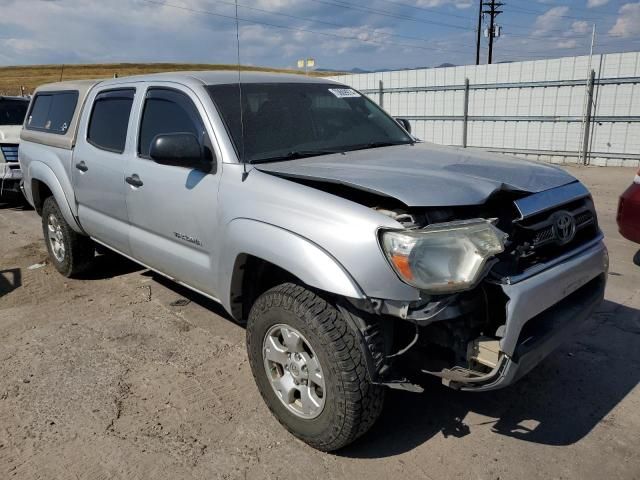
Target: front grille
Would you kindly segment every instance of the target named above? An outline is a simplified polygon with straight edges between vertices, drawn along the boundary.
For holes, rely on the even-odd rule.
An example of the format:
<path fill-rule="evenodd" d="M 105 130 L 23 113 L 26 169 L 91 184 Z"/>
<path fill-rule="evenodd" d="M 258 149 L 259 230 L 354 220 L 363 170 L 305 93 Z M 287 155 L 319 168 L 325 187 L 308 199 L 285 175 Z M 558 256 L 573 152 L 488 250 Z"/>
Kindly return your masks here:
<path fill-rule="evenodd" d="M 0 144 L 0 149 L 7 163 L 8 162 L 18 162 L 18 144 Z"/>
<path fill-rule="evenodd" d="M 557 227 L 556 222 L 558 215 L 564 214 L 574 223 L 575 237 L 583 230 L 596 222 L 596 217 L 592 202 L 589 200 L 585 199 L 580 201 L 558 207 L 549 212 L 537 215 L 534 219 L 527 219 L 526 221 L 516 222 L 516 232 L 522 240 L 529 243 L 533 249 L 546 245 L 552 244 L 563 245 L 570 242 L 563 240 L 562 236 Z"/>
<path fill-rule="evenodd" d="M 535 234 L 534 240 L 534 244 L 541 244 L 545 243 L 554 239 L 555 237 L 554 231 L 552 226 L 549 226 L 542 229 Z"/>
<path fill-rule="evenodd" d="M 510 230 L 509 242 L 494 271 L 500 275 L 509 276 L 518 274 L 537 264 L 547 262 L 588 242 L 597 236 L 599 232 L 596 213 L 592 200 L 588 197 L 566 204 L 557 206 L 553 209 L 522 220 L 513 221 Z M 574 226 L 562 228 L 563 224 L 558 221 L 563 216 L 564 224 L 573 222 Z"/>

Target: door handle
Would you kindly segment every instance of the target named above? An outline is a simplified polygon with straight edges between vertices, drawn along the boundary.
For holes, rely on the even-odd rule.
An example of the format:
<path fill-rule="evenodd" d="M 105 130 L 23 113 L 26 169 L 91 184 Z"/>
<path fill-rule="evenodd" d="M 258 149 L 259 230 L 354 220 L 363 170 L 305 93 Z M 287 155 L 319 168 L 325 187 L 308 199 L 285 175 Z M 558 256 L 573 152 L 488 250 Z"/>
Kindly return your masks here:
<path fill-rule="evenodd" d="M 134 174 L 125 178 L 126 182 L 131 185 L 135 187 L 140 187 L 144 184 L 143 183 L 137 174 Z"/>
<path fill-rule="evenodd" d="M 88 168 L 85 162 L 83 161 L 81 161 L 75 164 L 76 169 L 80 170 L 80 171 L 84 172 L 88 171 Z"/>

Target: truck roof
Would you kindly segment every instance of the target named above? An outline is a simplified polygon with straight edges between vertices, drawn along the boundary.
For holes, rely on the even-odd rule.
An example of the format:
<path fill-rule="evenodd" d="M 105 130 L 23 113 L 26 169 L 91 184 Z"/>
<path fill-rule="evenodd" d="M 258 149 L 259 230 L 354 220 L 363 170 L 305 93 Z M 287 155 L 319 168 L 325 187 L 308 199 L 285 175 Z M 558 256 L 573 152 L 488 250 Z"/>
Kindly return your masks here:
<path fill-rule="evenodd" d="M 227 70 L 223 71 L 215 70 L 211 71 L 197 71 L 169 72 L 123 77 L 106 81 L 103 83 L 118 83 L 118 80 L 123 81 L 150 81 L 154 80 L 171 81 L 180 81 L 186 83 L 196 82 L 205 85 L 238 83 L 238 71 L 234 70 Z M 239 74 L 241 83 L 334 83 L 330 80 L 319 77 L 311 77 L 299 74 L 288 74 L 269 72 L 243 71 Z"/>
<path fill-rule="evenodd" d="M 57 82 L 40 85 L 40 86 L 36 88 L 34 95 L 39 92 L 48 91 L 54 91 L 75 90 L 79 91 L 81 98 L 83 92 L 87 92 L 94 86 L 103 81 L 102 79 L 93 79 L 89 80 L 76 80 Z"/>
<path fill-rule="evenodd" d="M 120 77 L 111 79 L 82 80 L 58 82 L 41 85 L 35 92 L 50 91 L 79 90 L 82 98 L 83 91 L 88 91 L 98 84 L 102 86 L 115 85 L 122 83 L 153 81 L 175 81 L 187 84 L 196 83 L 203 85 L 229 84 L 238 82 L 238 72 L 231 70 L 223 71 L 196 71 L 168 72 Z M 320 77 L 311 77 L 300 74 L 289 74 L 266 72 L 242 71 L 240 75 L 240 83 L 337 83 L 331 80 Z"/>
<path fill-rule="evenodd" d="M 23 128 L 21 134 L 20 139 L 67 149 L 71 149 L 74 145 L 80 114 L 90 91 L 97 86 L 104 87 L 136 82 L 160 81 L 167 82 L 177 82 L 191 87 L 207 85 L 229 84 L 238 82 L 238 71 L 229 70 L 225 71 L 199 71 L 169 72 L 121 77 L 112 79 L 74 80 L 45 84 L 38 87 L 34 93 L 34 98 L 38 93 L 51 92 L 78 91 L 78 99 L 75 111 L 66 133 L 62 134 Z M 299 74 L 289 74 L 249 71 L 241 71 L 240 80 L 242 84 L 255 83 L 316 83 L 339 84 L 329 79 L 318 77 L 311 77 Z"/>

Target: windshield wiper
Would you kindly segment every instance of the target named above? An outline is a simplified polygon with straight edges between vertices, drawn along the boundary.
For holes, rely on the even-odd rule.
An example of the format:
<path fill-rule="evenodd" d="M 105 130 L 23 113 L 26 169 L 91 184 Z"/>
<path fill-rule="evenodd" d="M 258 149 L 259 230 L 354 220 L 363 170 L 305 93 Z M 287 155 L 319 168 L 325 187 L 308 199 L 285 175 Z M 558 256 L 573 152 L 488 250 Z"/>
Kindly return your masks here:
<path fill-rule="evenodd" d="M 291 151 L 283 155 L 257 159 L 248 161 L 253 164 L 292 160 L 317 156 L 341 153 L 358 150 L 377 148 L 389 146 L 404 145 L 413 145 L 415 142 L 407 141 L 396 142 L 390 141 L 379 141 L 377 142 L 371 142 L 364 144 L 351 145 L 333 149 L 303 150 L 297 150 Z"/>
<path fill-rule="evenodd" d="M 369 149 L 385 147 L 389 146 L 406 145 L 412 145 L 415 143 L 411 141 L 395 141 L 397 142 L 389 141 L 380 141 L 376 142 L 371 142 L 369 143 L 350 146 L 346 151 L 351 151 Z"/>
<path fill-rule="evenodd" d="M 331 154 L 340 153 L 344 150 L 328 149 L 323 150 L 319 149 L 320 150 L 297 150 L 289 152 L 285 154 L 271 157 L 263 158 L 252 160 L 249 163 L 253 164 L 283 161 L 298 159 Z"/>

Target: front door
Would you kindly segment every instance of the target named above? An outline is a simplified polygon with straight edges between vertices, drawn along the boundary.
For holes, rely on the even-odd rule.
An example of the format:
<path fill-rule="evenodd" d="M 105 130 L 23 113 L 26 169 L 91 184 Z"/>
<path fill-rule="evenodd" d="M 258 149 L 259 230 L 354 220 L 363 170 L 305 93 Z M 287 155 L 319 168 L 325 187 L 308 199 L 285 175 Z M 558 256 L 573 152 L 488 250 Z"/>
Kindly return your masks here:
<path fill-rule="evenodd" d="M 151 159 L 149 154 L 152 141 L 158 135 L 176 133 L 191 133 L 197 137 L 205 152 L 214 152 L 209 140 L 213 137 L 203 106 L 190 89 L 172 84 L 168 86 L 155 85 L 148 88 L 139 115 L 139 128 L 137 154 L 128 165 L 127 176 L 136 180 L 127 187 L 126 199 L 130 225 L 130 241 L 133 257 L 151 267 L 173 278 L 210 295 L 215 296 L 212 256 L 216 248 L 217 200 L 218 187 L 221 164 L 207 172 L 186 166 L 160 164 Z"/>
<path fill-rule="evenodd" d="M 128 235 L 129 224 L 125 199 L 126 187 L 124 180 L 127 161 L 135 150 L 135 136 L 129 133 L 135 130 L 131 125 L 131 112 L 136 90 L 134 86 L 118 86 L 96 91 L 88 98 L 87 105 L 92 106 L 83 113 L 77 137 L 86 141 L 77 141 L 72 160 L 73 179 L 80 221 L 85 231 L 94 238 L 125 254 L 130 254 Z"/>

